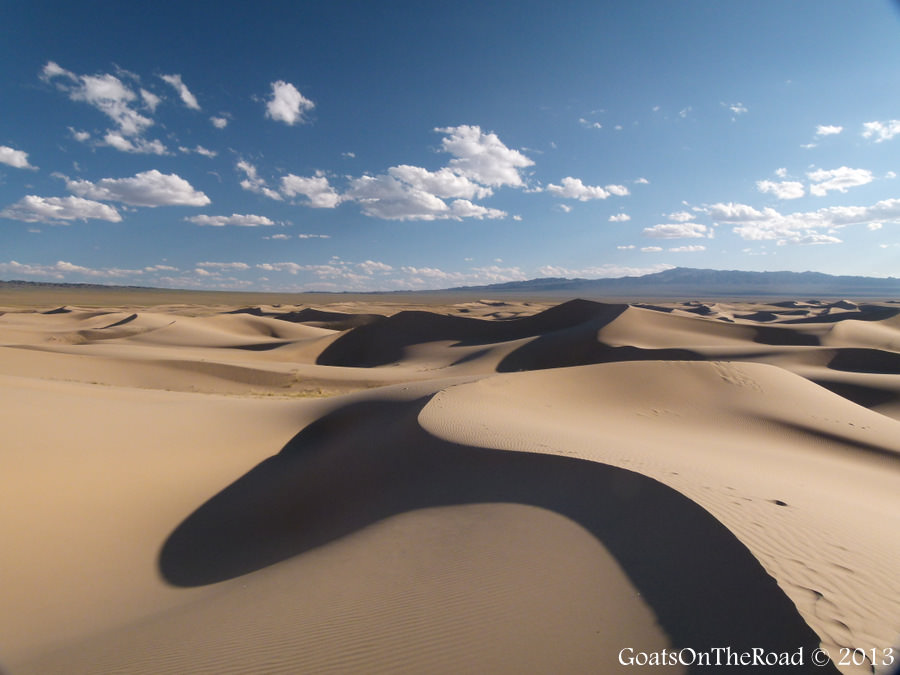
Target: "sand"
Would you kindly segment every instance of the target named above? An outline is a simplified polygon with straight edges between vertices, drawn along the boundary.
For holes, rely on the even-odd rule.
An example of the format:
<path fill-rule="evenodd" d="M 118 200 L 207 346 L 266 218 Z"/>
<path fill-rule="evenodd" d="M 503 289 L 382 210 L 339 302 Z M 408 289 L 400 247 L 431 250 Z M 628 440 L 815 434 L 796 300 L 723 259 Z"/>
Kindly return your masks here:
<path fill-rule="evenodd" d="M 900 661 L 900 340 L 900 303 L 840 301 L 611 303 L 445 298 L 413 306 L 406 297 L 337 297 L 314 304 L 195 304 L 188 297 L 115 296 L 68 297 L 61 307 L 50 290 L 0 308 L 0 669 L 9 673 L 459 673 L 768 672 L 765 667 L 628 666 L 628 655 L 746 652 L 803 656 L 792 672 L 870 673 L 885 672 L 888 650 Z M 812 667 L 815 648 L 844 663 Z"/>

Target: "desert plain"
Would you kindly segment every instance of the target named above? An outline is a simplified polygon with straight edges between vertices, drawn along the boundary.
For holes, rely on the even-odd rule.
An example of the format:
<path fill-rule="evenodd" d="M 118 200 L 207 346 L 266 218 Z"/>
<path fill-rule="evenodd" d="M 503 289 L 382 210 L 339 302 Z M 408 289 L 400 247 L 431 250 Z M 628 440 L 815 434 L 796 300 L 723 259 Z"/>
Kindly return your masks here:
<path fill-rule="evenodd" d="M 60 296 L 49 290 L 0 297 L 0 668 L 11 675 L 97 673 L 481 673 L 767 672 L 769 668 L 627 665 L 629 656 L 666 652 L 804 654 L 794 672 L 891 673 L 885 655 L 900 656 L 900 302 L 814 300 L 615 302 L 555 299 L 322 295 L 266 303 L 244 298 L 89 294 Z M 810 659 L 814 649 L 824 649 L 834 663 L 818 669 Z"/>

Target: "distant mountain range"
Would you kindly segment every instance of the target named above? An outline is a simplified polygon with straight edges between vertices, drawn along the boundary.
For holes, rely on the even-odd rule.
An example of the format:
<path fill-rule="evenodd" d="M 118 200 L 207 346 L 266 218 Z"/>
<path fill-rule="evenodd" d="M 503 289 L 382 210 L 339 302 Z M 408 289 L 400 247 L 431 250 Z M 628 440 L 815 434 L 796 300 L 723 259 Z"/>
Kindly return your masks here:
<path fill-rule="evenodd" d="M 604 296 L 627 297 L 631 296 L 668 298 L 759 297 L 803 296 L 818 297 L 856 297 L 900 299 L 900 279 L 857 276 L 838 276 L 815 272 L 759 272 L 684 268 L 680 267 L 642 276 L 595 279 L 542 278 L 533 280 L 451 289 L 455 291 L 476 291 L 591 297 Z"/>
<path fill-rule="evenodd" d="M 463 293 L 474 292 L 494 294 L 539 295 L 553 297 L 683 298 L 687 299 L 708 298 L 804 297 L 815 298 L 876 298 L 900 300 L 900 278 L 890 277 L 838 276 L 815 272 L 758 272 L 685 268 L 680 267 L 642 276 L 595 279 L 544 278 L 479 286 L 459 287 L 426 293 Z M 22 287 L 151 290 L 133 286 L 105 286 L 94 284 L 73 284 L 17 281 L 0 281 L 0 290 Z"/>

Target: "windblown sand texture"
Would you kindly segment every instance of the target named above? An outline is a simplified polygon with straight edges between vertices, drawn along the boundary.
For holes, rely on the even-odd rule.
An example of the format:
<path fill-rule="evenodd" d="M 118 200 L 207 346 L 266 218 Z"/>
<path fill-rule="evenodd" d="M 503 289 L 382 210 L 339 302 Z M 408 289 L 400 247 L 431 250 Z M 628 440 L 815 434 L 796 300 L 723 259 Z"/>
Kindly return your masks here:
<path fill-rule="evenodd" d="M 0 315 L 0 661 L 10 675 L 98 673 L 547 673 L 685 672 L 680 668 L 620 667 L 618 651 L 723 647 L 785 651 L 852 648 L 885 650 L 900 642 L 900 304 L 836 302 L 606 304 L 579 300 L 559 304 L 484 300 L 414 307 L 373 300 L 315 306 L 153 306 L 9 308 Z M 839 668 L 844 673 L 873 672 L 869 665 Z"/>

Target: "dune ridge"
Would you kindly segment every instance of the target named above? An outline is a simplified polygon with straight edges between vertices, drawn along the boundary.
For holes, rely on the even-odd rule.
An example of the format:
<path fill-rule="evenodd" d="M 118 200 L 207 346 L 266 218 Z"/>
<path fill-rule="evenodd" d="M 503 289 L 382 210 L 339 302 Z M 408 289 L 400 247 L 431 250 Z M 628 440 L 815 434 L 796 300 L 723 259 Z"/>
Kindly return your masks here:
<path fill-rule="evenodd" d="M 5 433 L 0 532 L 16 551 L 0 562 L 7 584 L 0 613 L 0 660 L 10 673 L 174 672 L 627 672 L 615 657 L 624 646 L 641 650 L 763 647 L 772 651 L 888 649 L 900 642 L 900 540 L 890 534 L 900 529 L 900 310 L 892 303 L 839 301 L 606 303 L 581 300 L 560 303 L 475 300 L 423 307 L 350 301 L 320 306 L 56 306 L 0 310 L 0 395 Z M 843 673 L 874 672 L 868 665 L 840 665 Z"/>

